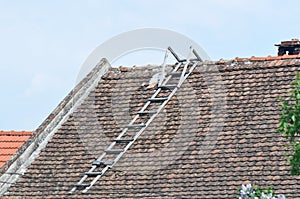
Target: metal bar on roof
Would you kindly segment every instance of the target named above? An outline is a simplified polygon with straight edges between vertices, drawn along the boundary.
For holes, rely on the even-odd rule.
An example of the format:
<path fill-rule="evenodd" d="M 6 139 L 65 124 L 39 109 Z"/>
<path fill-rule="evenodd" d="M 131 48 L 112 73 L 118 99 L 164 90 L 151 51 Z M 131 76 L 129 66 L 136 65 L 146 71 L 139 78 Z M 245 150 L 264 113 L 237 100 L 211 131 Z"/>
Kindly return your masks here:
<path fill-rule="evenodd" d="M 171 47 L 170 46 L 166 49 L 169 50 L 178 62 L 182 62 L 185 60 L 181 60 L 179 57 Z"/>
<path fill-rule="evenodd" d="M 194 55 L 195 55 L 198 60 L 198 61 L 203 62 L 203 61 L 199 55 L 194 48 L 192 51 Z"/>

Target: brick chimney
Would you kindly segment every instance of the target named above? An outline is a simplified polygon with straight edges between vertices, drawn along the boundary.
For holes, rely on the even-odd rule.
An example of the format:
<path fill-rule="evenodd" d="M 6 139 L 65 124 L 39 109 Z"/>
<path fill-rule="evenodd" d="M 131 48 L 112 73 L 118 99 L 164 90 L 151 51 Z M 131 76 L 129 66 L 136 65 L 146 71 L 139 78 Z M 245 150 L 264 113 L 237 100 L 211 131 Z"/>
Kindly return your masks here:
<path fill-rule="evenodd" d="M 295 55 L 300 53 L 300 43 L 299 39 L 293 39 L 289 41 L 283 41 L 279 44 L 276 44 L 274 45 L 279 47 L 278 50 L 278 56 L 281 56 L 287 53 L 288 51 L 288 55 Z"/>

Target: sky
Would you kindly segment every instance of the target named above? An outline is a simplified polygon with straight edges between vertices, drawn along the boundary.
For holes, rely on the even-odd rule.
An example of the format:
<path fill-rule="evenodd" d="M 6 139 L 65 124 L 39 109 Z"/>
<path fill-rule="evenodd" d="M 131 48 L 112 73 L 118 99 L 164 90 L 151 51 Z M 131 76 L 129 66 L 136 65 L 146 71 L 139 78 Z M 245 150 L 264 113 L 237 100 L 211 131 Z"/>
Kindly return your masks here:
<path fill-rule="evenodd" d="M 293 38 L 300 38 L 299 11 L 300 1 L 294 0 L 281 1 L 277 0 L 176 0 L 153 0 L 149 1 L 133 0 L 118 1 L 114 0 L 85 0 L 19 1 L 15 0 L 9 1 L 0 0 L 0 88 L 1 92 L 0 105 L 0 130 L 35 130 L 54 109 L 76 84 L 79 71 L 86 58 L 99 45 L 114 36 L 127 31 L 142 28 L 160 28 L 172 30 L 187 36 L 199 44 L 213 60 L 230 59 L 242 57 L 276 55 L 277 51 L 273 44 Z M 141 60 L 140 64 L 136 62 L 135 56 L 130 55 L 126 58 L 118 60 L 117 64 L 130 65 L 142 65 L 144 61 L 151 63 L 156 61 L 149 56 L 149 60 Z"/>

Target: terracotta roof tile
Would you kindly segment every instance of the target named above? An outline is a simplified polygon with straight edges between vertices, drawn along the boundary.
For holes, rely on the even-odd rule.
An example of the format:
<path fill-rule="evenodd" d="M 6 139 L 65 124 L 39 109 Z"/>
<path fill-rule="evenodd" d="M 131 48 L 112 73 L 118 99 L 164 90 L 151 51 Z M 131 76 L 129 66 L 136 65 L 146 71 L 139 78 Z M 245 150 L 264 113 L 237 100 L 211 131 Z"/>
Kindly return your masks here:
<path fill-rule="evenodd" d="M 17 151 L 19 147 L 21 147 L 24 142 L 31 136 L 33 132 L 21 131 L 0 131 L 0 168 L 4 165 L 7 160 L 9 160 L 12 155 Z"/>

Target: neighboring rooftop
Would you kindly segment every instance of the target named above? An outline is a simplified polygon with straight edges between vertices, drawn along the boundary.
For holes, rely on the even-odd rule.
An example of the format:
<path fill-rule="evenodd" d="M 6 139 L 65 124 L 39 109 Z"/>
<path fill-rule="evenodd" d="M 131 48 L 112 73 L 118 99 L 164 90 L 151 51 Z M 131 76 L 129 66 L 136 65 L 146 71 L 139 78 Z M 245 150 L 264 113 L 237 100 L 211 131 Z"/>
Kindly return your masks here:
<path fill-rule="evenodd" d="M 0 131 L 0 168 L 4 165 L 19 148 L 20 147 L 22 146 L 24 142 L 28 140 L 29 137 L 31 136 L 33 132 L 31 130 L 30 132 L 26 131 Z"/>

